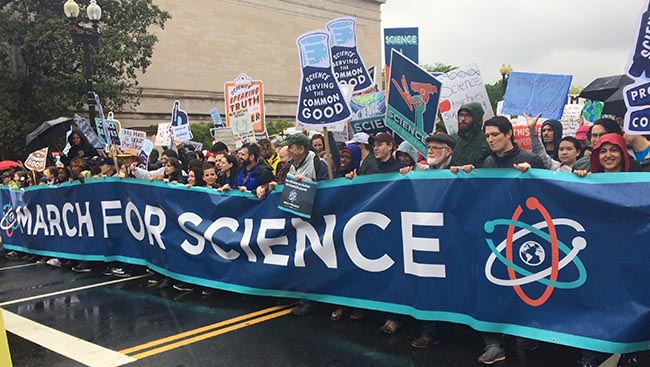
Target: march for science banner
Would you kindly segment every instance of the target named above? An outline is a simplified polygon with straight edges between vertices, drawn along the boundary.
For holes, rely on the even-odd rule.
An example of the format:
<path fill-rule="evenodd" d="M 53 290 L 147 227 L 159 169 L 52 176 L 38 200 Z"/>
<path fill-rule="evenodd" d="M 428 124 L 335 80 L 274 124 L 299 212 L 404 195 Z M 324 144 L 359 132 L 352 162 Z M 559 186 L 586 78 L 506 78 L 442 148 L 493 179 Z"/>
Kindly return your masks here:
<path fill-rule="evenodd" d="M 648 349 L 650 342 L 650 294 L 647 290 L 650 228 L 650 197 L 641 194 L 650 191 L 647 173 L 594 174 L 582 179 L 574 175 L 533 169 L 522 175 L 517 170 L 482 170 L 454 175 L 447 171 L 413 171 L 407 175 L 381 174 L 320 182 L 310 221 L 277 209 L 281 188 L 263 200 L 241 192 L 219 193 L 210 189 L 126 179 L 89 179 L 84 183 L 32 187 L 23 191 L 0 188 L 0 203 L 3 209 L 1 235 L 5 248 L 50 256 L 100 261 L 121 261 L 149 266 L 154 270 L 182 281 L 243 293 L 298 298 L 404 314 L 425 320 L 438 320 L 466 324 L 478 330 L 507 333 L 548 342 L 607 352 L 625 352 Z"/>

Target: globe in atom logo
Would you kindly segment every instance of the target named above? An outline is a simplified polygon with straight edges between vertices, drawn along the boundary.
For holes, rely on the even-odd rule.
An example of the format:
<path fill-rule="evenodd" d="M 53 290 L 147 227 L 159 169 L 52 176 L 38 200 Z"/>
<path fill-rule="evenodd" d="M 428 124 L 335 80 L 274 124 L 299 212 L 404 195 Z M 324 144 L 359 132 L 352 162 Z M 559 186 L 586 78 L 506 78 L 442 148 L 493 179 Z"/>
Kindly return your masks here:
<path fill-rule="evenodd" d="M 530 224 L 518 221 L 523 212 L 522 205 L 518 206 L 510 219 L 496 219 L 486 222 L 484 226 L 486 233 L 490 234 L 494 233 L 497 226 L 507 226 L 507 237 L 496 246 L 491 238 L 486 238 L 486 242 L 492 252 L 486 261 L 485 272 L 486 278 L 493 284 L 513 288 L 518 297 L 527 304 L 534 307 L 543 305 L 550 297 L 555 288 L 566 289 L 574 289 L 583 285 L 587 278 L 586 268 L 577 255 L 582 250 L 586 248 L 587 243 L 584 237 L 576 236 L 570 242 L 571 248 L 557 237 L 557 226 L 567 226 L 578 232 L 585 232 L 584 227 L 576 221 L 568 218 L 552 218 L 544 206 L 535 197 L 529 197 L 526 201 L 526 208 L 532 211 L 540 213 L 544 220 L 538 223 Z M 535 272 L 518 265 L 513 260 L 513 252 L 516 241 L 532 233 L 550 244 L 550 267 Z M 527 241 L 519 247 L 518 252 L 521 260 L 528 266 L 535 267 L 543 263 L 547 253 L 543 246 L 534 241 Z M 521 287 L 535 282 L 546 286 L 544 292 L 538 298 L 531 298 Z M 578 278 L 572 281 L 559 281 L 559 272 L 572 263 L 578 272 Z M 495 277 L 492 270 L 497 260 L 506 267 L 508 279 Z M 565 256 L 560 258 L 562 252 Z"/>
<path fill-rule="evenodd" d="M 533 266 L 538 266 L 544 261 L 546 254 L 544 248 L 538 243 L 534 241 L 525 241 L 519 249 L 519 256 L 522 261 L 528 265 Z"/>

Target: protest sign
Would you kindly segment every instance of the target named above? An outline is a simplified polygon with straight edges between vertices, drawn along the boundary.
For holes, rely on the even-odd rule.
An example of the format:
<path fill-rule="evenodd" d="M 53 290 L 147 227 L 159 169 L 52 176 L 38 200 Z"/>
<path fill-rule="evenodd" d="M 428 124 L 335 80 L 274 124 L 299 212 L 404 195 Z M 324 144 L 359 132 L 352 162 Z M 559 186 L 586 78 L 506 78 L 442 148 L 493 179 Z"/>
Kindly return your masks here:
<path fill-rule="evenodd" d="M 252 128 L 256 133 L 262 133 L 266 131 L 265 119 L 264 92 L 263 82 L 260 80 L 254 80 L 243 72 L 234 80 L 224 84 L 226 107 L 226 127 L 233 127 L 233 117 L 235 114 L 245 110 L 249 117 Z"/>
<path fill-rule="evenodd" d="M 230 116 L 231 122 L 231 127 L 233 134 L 236 147 L 238 150 L 243 144 L 247 143 L 256 142 L 256 137 L 252 127 L 251 120 L 250 116 L 247 109 L 243 109 L 235 112 Z"/>
<path fill-rule="evenodd" d="M 182 142 L 186 142 L 192 139 L 192 135 L 191 131 L 190 126 L 189 124 L 185 124 L 183 125 L 175 126 L 171 126 L 173 139 Z"/>
<path fill-rule="evenodd" d="M 146 133 L 141 131 L 121 128 L 119 136 L 120 138 L 120 146 L 122 150 L 128 149 L 132 149 L 138 151 L 142 149 L 144 143 L 147 138 Z"/>
<path fill-rule="evenodd" d="M 95 120 L 95 125 L 98 131 L 99 138 L 103 145 L 106 145 L 110 150 L 113 140 L 110 138 L 111 134 L 109 130 L 100 100 L 99 96 L 94 92 L 95 103 L 99 114 L 99 125 L 97 117 Z M 118 143 L 119 145 L 119 138 Z"/>
<path fill-rule="evenodd" d="M 154 144 L 157 146 L 161 146 L 166 147 L 172 142 L 172 138 L 171 123 L 160 123 L 157 130 L 156 137 Z"/>
<path fill-rule="evenodd" d="M 224 127 L 219 128 L 211 128 L 210 133 L 212 137 L 214 142 L 223 142 L 227 146 L 229 150 L 234 151 L 237 149 L 233 132 L 232 128 Z"/>
<path fill-rule="evenodd" d="M 46 147 L 39 150 L 32 152 L 28 157 L 24 163 L 25 167 L 33 171 L 41 172 L 45 169 L 47 157 L 48 147 Z"/>
<path fill-rule="evenodd" d="M 643 135 L 650 134 L 650 83 L 647 83 L 650 78 L 650 35 L 650 1 L 646 0 L 645 5 L 640 15 L 639 25 L 639 29 L 637 33 L 635 47 L 629 58 L 626 69 L 627 75 L 634 79 L 634 84 L 624 87 L 624 99 L 627 109 L 624 128 L 626 133 L 636 135 Z"/>
<path fill-rule="evenodd" d="M 600 101 L 586 101 L 583 106 L 581 111 L 581 115 L 586 122 L 594 122 L 602 117 L 603 107 L 604 109 L 604 103 Z"/>
<path fill-rule="evenodd" d="M 113 112 L 109 112 L 108 117 L 106 118 L 96 118 L 95 123 L 97 128 L 98 136 L 100 140 L 104 145 L 113 146 L 120 147 L 120 143 L 119 132 L 121 128 L 121 123 L 117 120 L 114 119 Z M 111 137 L 107 140 L 106 136 Z"/>
<path fill-rule="evenodd" d="M 386 92 L 382 91 L 376 93 L 353 97 L 350 105 L 353 113 L 350 123 L 353 133 L 364 132 L 372 136 L 380 132 L 388 132 L 392 134 L 392 130 L 385 125 L 386 109 Z"/>
<path fill-rule="evenodd" d="M 458 132 L 458 120 L 457 116 L 458 110 L 462 105 L 471 102 L 476 102 L 480 103 L 484 113 L 483 121 L 495 116 L 484 84 L 482 79 L 478 65 L 474 63 L 456 69 L 436 77 L 442 84 L 440 95 L 440 99 L 439 108 L 441 116 L 449 135 Z"/>
<path fill-rule="evenodd" d="M 186 143 L 194 148 L 194 151 L 198 152 L 202 151 L 203 145 L 203 144 L 198 142 L 192 141 L 187 141 Z"/>
<path fill-rule="evenodd" d="M 210 110 L 210 114 L 214 124 L 214 127 L 217 128 L 223 127 L 223 122 L 220 115 L 219 110 L 215 107 Z"/>
<path fill-rule="evenodd" d="M 405 28 L 384 28 L 384 43 L 385 65 L 385 79 L 386 81 L 390 80 L 390 62 L 392 50 L 394 49 L 415 63 L 419 65 L 419 31 L 418 27 L 409 27 Z M 385 90 L 389 90 L 389 84 L 386 82 Z"/>
<path fill-rule="evenodd" d="M 149 157 L 154 148 L 154 144 L 151 140 L 145 139 L 145 140 L 139 153 L 139 156 L 143 159 L 143 163 L 144 169 L 148 169 L 148 163 Z"/>
<path fill-rule="evenodd" d="M 342 85 L 350 85 L 354 87 L 354 93 L 359 93 L 372 88 L 373 82 L 363 61 L 357 47 L 356 30 L 356 20 L 351 17 L 341 17 L 327 23 L 327 28 L 330 34 L 330 42 L 332 63 L 335 79 Z"/>
<path fill-rule="evenodd" d="M 81 117 L 76 113 L 73 120 L 76 125 L 92 146 L 96 149 L 103 150 L 104 146 L 97 135 L 93 130 L 91 126 L 88 124 L 87 120 Z"/>
<path fill-rule="evenodd" d="M 323 30 L 317 30 L 298 36 L 297 43 L 299 50 L 301 66 L 301 82 L 297 110 L 297 121 L 312 129 L 319 130 L 346 120 L 350 117 L 350 109 L 335 77 L 330 56 L 329 33 Z"/>
<path fill-rule="evenodd" d="M 563 127 L 563 136 L 575 136 L 576 130 L 585 123 L 582 117 L 583 108 L 587 100 L 576 95 L 568 95 L 567 102 L 564 109 L 562 117 L 560 121 Z M 515 140 L 520 146 L 530 146 L 525 140 L 517 141 L 518 136 L 528 140 L 527 132 L 527 128 L 524 132 L 523 128 L 520 132 L 515 131 Z M 517 116 L 517 118 L 512 120 L 513 126 L 518 125 L 526 126 L 526 120 L 524 116 Z M 499 101 L 497 104 L 497 116 L 507 116 L 510 120 L 510 115 L 506 115 L 502 113 L 503 101 Z M 541 126 L 547 119 L 541 117 L 538 121 L 537 129 L 539 134 Z"/>
<path fill-rule="evenodd" d="M 398 135 L 426 156 L 427 154 L 426 136 L 434 131 L 434 127 L 440 95 L 441 83 L 432 75 L 398 52 L 393 50 L 391 62 L 391 76 L 390 82 L 391 86 L 388 93 L 388 103 L 385 124 Z"/>
<path fill-rule="evenodd" d="M 278 208 L 280 209 L 305 218 L 311 218 L 316 191 L 317 186 L 317 182 L 306 179 L 296 181 L 293 175 L 287 174 L 283 190 L 279 200 Z"/>
<path fill-rule="evenodd" d="M 515 143 L 519 146 L 520 149 L 527 150 L 532 150 L 532 146 L 530 133 L 527 125 L 524 119 L 524 123 L 513 123 L 513 135 Z M 542 126 L 542 122 L 538 122 L 536 125 L 536 129 L 538 134 L 537 139 L 541 139 L 539 133 Z"/>
<path fill-rule="evenodd" d="M 571 83 L 572 75 L 546 74 L 539 74 L 516 72 L 512 72 L 508 79 L 508 84 L 504 100 L 503 113 L 514 115 L 522 115 L 526 113 L 532 116 L 539 114 L 545 118 L 559 120 L 562 116 L 563 109 L 566 103 L 566 99 Z"/>
<path fill-rule="evenodd" d="M 481 331 L 503 333 L 597 351 L 621 353 L 647 349 L 650 338 L 646 315 L 650 305 L 650 294 L 647 290 L 650 226 L 650 196 L 638 194 L 650 191 L 650 173 L 596 173 L 582 178 L 570 173 L 531 169 L 523 175 L 513 169 L 482 169 L 455 175 L 448 170 L 412 171 L 406 179 L 398 173 L 360 176 L 351 181 L 343 178 L 319 182 L 310 221 L 277 208 L 280 192 L 274 191 L 263 201 L 248 192 L 217 192 L 213 189 L 109 177 L 68 184 L 63 187 L 36 186 L 24 191 L 0 187 L 0 205 L 14 225 L 0 230 L 4 248 L 39 255 L 93 261 L 119 260 L 144 266 L 185 282 L 247 294 L 303 299 L 408 315 L 418 319 L 461 323 Z M 617 243 L 625 245 L 620 251 L 611 249 Z M 568 197 L 581 205 L 566 205 Z"/>
<path fill-rule="evenodd" d="M 180 108 L 180 101 L 176 100 L 174 103 L 172 110 L 171 122 L 171 126 L 173 127 L 178 126 L 189 124 L 189 119 L 188 115 L 185 111 Z"/>
<path fill-rule="evenodd" d="M 419 31 L 418 27 L 411 27 L 407 28 L 384 28 L 384 43 L 385 65 L 390 65 L 391 52 L 394 49 L 415 63 L 419 63 L 419 44 L 418 46 Z"/>

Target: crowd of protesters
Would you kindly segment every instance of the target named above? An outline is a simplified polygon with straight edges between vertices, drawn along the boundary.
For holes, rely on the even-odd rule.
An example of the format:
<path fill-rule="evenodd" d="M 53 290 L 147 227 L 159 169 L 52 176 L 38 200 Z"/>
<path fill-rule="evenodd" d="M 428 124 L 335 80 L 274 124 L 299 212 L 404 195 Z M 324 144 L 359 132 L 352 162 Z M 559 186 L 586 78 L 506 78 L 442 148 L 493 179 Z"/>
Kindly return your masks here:
<path fill-rule="evenodd" d="M 540 116 L 525 116 L 530 133 L 532 150 L 521 149 L 515 142 L 512 122 L 507 118 L 499 116 L 483 121 L 483 111 L 479 103 L 467 103 L 458 109 L 458 132 L 448 136 L 440 123 L 435 132 L 427 137 L 427 156 L 422 155 L 406 141 L 397 145 L 394 135 L 384 132 L 371 136 L 365 133 L 356 133 L 350 141 L 336 142 L 332 134 L 316 134 L 310 137 L 304 133 L 295 133 L 277 144 L 267 139 L 245 144 L 233 152 L 223 142 L 215 142 L 210 151 L 200 152 L 179 143 L 174 149 L 154 150 L 146 164 L 136 151 L 121 151 L 102 157 L 79 132 L 72 132 L 69 137 L 70 150 L 60 158 L 61 165 L 48 167 L 42 173 L 19 170 L 9 170 L 2 173 L 2 184 L 12 189 L 19 189 L 34 185 L 54 185 L 91 178 L 114 177 L 164 181 L 170 184 L 205 187 L 221 192 L 235 190 L 249 193 L 263 199 L 291 174 L 298 180 L 319 181 L 339 177 L 354 180 L 357 175 L 397 172 L 407 176 L 411 170 L 449 170 L 453 173 L 468 172 L 478 167 L 526 170 L 533 168 L 572 172 L 581 178 L 591 173 L 650 171 L 650 143 L 646 137 L 623 134 L 620 120 L 603 118 L 579 128 L 574 136 L 562 136 L 562 124 L 556 120 L 546 120 L 538 132 L 537 125 Z M 119 263 L 102 264 L 46 258 L 5 250 L 4 257 L 41 262 L 56 266 L 68 267 L 77 272 L 103 271 L 105 275 L 124 277 L 151 270 Z M 478 361 L 484 364 L 492 364 L 507 358 L 501 334 L 481 333 L 486 346 Z M 422 333 L 410 344 L 414 348 L 426 348 L 441 341 L 436 322 L 422 322 Z M 162 275 L 153 275 L 148 281 L 152 287 L 170 287 L 186 292 L 195 290 L 194 285 L 176 282 Z M 608 357 L 604 354 L 583 350 L 578 366 L 595 367 Z M 397 332 L 402 324 L 402 316 L 387 314 L 380 331 L 389 335 Z M 353 320 L 363 317 L 363 310 L 335 307 L 330 316 L 332 320 L 338 320 L 348 313 Z M 293 310 L 294 315 L 300 316 L 314 311 L 314 303 L 302 299 Z M 623 354 L 619 362 L 620 367 L 637 366 L 636 355 Z M 534 349 L 538 343 L 518 337 L 517 348 Z M 201 288 L 203 295 L 210 295 L 214 290 Z"/>

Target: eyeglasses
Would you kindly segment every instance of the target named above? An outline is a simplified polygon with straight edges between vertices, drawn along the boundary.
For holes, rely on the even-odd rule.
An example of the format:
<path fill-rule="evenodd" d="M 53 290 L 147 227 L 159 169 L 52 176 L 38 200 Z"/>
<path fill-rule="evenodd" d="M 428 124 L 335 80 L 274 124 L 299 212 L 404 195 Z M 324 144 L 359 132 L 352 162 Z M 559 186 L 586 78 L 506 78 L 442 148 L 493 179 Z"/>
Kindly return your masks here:
<path fill-rule="evenodd" d="M 438 150 L 447 149 L 450 147 L 440 147 L 432 146 L 428 146 L 427 149 L 430 150 Z"/>

